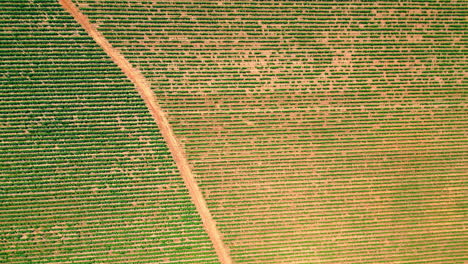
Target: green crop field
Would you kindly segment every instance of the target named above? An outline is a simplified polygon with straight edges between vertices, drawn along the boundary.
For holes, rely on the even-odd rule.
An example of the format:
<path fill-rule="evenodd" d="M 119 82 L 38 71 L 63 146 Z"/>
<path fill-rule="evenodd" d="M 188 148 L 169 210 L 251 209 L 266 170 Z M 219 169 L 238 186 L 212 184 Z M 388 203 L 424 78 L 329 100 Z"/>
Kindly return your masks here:
<path fill-rule="evenodd" d="M 1 6 L 0 61 L 0 95 L 1 166 L 0 177 L 0 263 L 172 263 L 218 263 L 211 243 L 201 225 L 201 221 L 157 127 L 130 81 L 62 7 L 56 1 L 2 1 Z"/>
<path fill-rule="evenodd" d="M 466 246 L 468 121 L 467 100 L 467 1 L 421 1 L 226 1 L 72 0 L 104 37 L 145 77 L 177 136 L 234 264 L 391 263 L 467 263 Z M 141 97 L 121 70 L 56 1 L 2 1 L 0 49 L 1 81 L 1 130 L 0 263 L 223 263 L 218 257 L 165 142 Z"/>

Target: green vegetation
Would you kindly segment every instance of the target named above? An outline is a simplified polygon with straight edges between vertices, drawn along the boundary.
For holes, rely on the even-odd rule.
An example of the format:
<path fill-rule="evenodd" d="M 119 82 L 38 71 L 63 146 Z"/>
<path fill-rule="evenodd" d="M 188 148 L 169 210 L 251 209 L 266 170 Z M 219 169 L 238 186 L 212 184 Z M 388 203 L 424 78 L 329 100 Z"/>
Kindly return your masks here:
<path fill-rule="evenodd" d="M 0 257 L 0 263 L 126 263 L 218 263 L 214 250 L 181 178 L 153 119 L 131 83 L 109 58 L 56 1 L 2 1 L 0 20 L 1 29 L 0 38 Z"/>

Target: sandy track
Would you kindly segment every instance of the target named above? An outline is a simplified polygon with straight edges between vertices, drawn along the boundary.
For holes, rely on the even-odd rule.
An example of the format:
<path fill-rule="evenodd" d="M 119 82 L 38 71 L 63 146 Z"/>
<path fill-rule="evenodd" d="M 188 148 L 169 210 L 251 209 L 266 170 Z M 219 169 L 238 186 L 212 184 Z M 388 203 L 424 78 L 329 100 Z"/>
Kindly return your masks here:
<path fill-rule="evenodd" d="M 151 114 L 156 122 L 165 140 L 191 196 L 193 202 L 202 219 L 203 225 L 214 246 L 216 252 L 222 264 L 231 264 L 232 262 L 230 255 L 221 238 L 220 234 L 212 217 L 209 211 L 204 198 L 193 175 L 183 151 L 175 136 L 173 131 L 164 113 L 157 103 L 156 98 L 150 87 L 141 73 L 130 64 L 127 59 L 116 50 L 112 46 L 80 10 L 69 0 L 59 0 L 59 2 L 103 49 L 121 69 L 133 83 L 149 109 Z"/>

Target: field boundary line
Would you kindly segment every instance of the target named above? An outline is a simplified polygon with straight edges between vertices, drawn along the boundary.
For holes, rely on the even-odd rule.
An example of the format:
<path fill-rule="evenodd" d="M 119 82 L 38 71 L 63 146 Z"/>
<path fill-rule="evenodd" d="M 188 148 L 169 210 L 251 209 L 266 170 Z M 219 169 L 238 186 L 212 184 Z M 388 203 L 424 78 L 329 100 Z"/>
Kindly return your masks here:
<path fill-rule="evenodd" d="M 158 105 L 156 97 L 145 78 L 140 71 L 133 67 L 127 59 L 107 41 L 107 40 L 78 8 L 71 0 L 58 0 L 62 7 L 73 16 L 73 17 L 111 58 L 131 81 L 147 106 L 153 118 L 157 124 L 188 190 L 192 200 L 201 218 L 204 227 L 213 245 L 221 264 L 233 264 L 227 248 L 222 241 L 221 235 L 211 214 L 201 191 L 196 181 L 183 150 L 176 137 L 161 107 Z"/>

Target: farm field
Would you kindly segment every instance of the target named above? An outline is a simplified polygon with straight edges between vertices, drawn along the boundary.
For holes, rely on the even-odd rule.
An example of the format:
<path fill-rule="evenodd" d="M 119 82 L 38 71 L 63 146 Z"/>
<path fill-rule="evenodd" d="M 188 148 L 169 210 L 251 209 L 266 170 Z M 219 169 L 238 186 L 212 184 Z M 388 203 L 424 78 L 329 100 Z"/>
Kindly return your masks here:
<path fill-rule="evenodd" d="M 63 7 L 64 0 L 0 1 L 0 135 L 0 263 L 232 263 L 219 256 L 219 247 L 225 248 L 235 264 L 298 263 L 466 263 L 467 153 L 467 42 L 466 1 L 224 1 L 72 0 L 102 35 L 138 72 L 156 96 L 156 104 L 163 110 L 182 149 L 177 157 L 148 103 L 131 77 L 133 68 L 124 69 L 83 28 Z M 178 163 L 186 158 L 197 182 L 189 185 Z M 223 244 L 217 243 L 208 225 L 216 223 Z M 201 197 L 194 197 L 193 189 L 201 188 Z M 207 202 L 207 208 L 200 207 L 199 199 Z"/>
<path fill-rule="evenodd" d="M 73 0 L 79 8 L 115 48 L 119 50 L 148 80 L 184 149 L 213 216 L 235 263 L 462 263 L 466 258 L 466 156 L 467 152 L 466 65 L 466 3 L 462 1 L 368 1 L 364 2 L 298 1 L 141 1 Z"/>
<path fill-rule="evenodd" d="M 55 1 L 1 1 L 0 6 L 0 75 L 0 134 L 0 263 L 49 263 L 90 263 L 219 263 L 211 242 L 202 226 L 201 220 L 156 124 L 130 81 L 74 19 Z"/>

